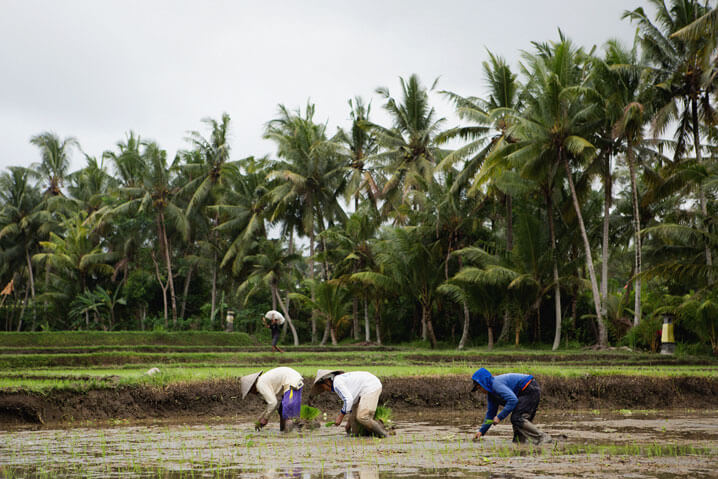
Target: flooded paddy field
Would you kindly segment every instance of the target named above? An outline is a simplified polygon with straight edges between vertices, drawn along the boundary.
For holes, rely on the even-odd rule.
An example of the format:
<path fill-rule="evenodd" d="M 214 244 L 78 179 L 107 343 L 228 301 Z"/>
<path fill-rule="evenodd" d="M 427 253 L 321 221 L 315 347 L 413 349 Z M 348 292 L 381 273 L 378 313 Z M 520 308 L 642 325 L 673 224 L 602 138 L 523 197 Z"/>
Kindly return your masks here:
<path fill-rule="evenodd" d="M 124 420 L 76 423 L 71 427 L 28 425 L 5 426 L 0 432 L 0 478 L 156 477 L 171 478 L 217 477 L 230 478 L 396 478 L 441 477 L 532 478 L 555 477 L 714 478 L 718 469 L 718 410 L 580 410 L 540 409 L 536 423 L 547 432 L 563 438 L 558 443 L 537 447 L 512 444 L 510 423 L 495 426 L 481 443 L 471 441 L 475 427 L 482 419 L 482 410 L 414 409 L 396 411 L 396 434 L 386 439 L 353 438 L 343 435 L 343 428 L 325 427 L 315 430 L 280 434 L 275 419 L 262 432 L 255 432 L 252 425 L 255 417 L 246 414 L 228 417 L 132 421 Z"/>

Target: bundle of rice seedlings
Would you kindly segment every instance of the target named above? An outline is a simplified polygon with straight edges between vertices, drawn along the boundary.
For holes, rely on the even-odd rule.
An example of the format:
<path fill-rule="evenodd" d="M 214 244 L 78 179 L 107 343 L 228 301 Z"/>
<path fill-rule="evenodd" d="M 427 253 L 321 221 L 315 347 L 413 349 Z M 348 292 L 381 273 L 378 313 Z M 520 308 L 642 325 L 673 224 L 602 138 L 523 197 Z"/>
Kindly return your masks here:
<path fill-rule="evenodd" d="M 389 426 L 392 422 L 392 409 L 386 406 L 379 405 L 376 410 L 374 418 L 377 420 L 382 422 L 385 426 Z"/>
<path fill-rule="evenodd" d="M 312 421 L 318 417 L 322 412 L 317 408 L 312 407 L 307 405 L 302 405 L 300 409 L 300 418 L 306 421 Z"/>
<path fill-rule="evenodd" d="M 375 412 L 374 419 L 382 423 L 387 430 L 391 429 L 393 428 L 392 419 L 392 412 L 391 408 L 385 406 L 379 405 Z M 367 430 L 362 424 L 355 420 L 352 425 L 352 434 L 360 436 L 370 436 L 373 434 Z"/>
<path fill-rule="evenodd" d="M 320 427 L 320 424 L 318 418 L 321 413 L 319 409 L 306 405 L 302 405 L 300 409 L 300 415 L 298 423 L 299 426 L 306 428 L 310 430 Z"/>

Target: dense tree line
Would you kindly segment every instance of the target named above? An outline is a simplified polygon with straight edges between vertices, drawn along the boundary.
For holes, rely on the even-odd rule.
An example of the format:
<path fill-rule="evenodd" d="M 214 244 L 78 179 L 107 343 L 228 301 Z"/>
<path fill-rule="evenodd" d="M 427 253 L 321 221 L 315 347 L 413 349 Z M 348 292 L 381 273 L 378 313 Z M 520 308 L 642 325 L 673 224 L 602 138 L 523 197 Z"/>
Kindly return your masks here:
<path fill-rule="evenodd" d="M 623 341 L 654 349 L 662 315 L 673 314 L 686 341 L 709 344 L 718 353 L 718 291 L 716 287 L 718 148 L 715 106 L 718 65 L 715 2 L 651 0 L 653 19 L 641 7 L 622 16 L 639 27 L 635 46 L 612 41 L 588 51 L 560 34 L 557 41 L 531 44 L 516 70 L 492 53 L 483 65 L 488 92 L 483 98 L 440 91 L 456 108 L 461 125 L 447 125 L 430 104 L 429 91 L 416 75 L 401 79 L 401 92 L 377 88 L 392 124 L 372 122 L 371 106 L 358 97 L 349 101 L 351 123 L 333 133 L 315 117 L 314 104 L 295 111 L 280 105 L 277 116 L 266 124 L 264 136 L 276 144 L 275 158 L 236 158 L 229 149 L 230 116 L 203 120 L 202 130 L 188 133 L 186 148 L 172 157 L 156 143 L 131 132 L 98 159 L 86 155 L 86 167 L 70 173 L 69 156 L 79 151 L 78 141 L 46 132 L 32 138 L 41 160 L 31 167 L 10 167 L 0 175 L 0 324 L 4 330 L 76 329 L 222 329 L 228 307 L 237 312 L 235 328 L 256 333 L 260 313 L 270 307 L 284 312 L 293 343 L 353 340 L 442 342 L 454 344 L 512 342 L 595 344 L 603 347 Z"/>

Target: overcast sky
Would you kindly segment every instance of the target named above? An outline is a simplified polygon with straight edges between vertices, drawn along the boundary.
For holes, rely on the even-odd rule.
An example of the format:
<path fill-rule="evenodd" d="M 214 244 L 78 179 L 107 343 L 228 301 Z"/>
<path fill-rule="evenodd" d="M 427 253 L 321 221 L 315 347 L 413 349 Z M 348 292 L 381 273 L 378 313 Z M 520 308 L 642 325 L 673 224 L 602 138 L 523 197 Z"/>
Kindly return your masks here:
<path fill-rule="evenodd" d="M 294 110 L 311 100 L 317 107 L 315 120 L 329 122 L 330 132 L 349 123 L 348 99 L 359 94 L 372 102 L 372 119 L 381 123 L 386 119 L 374 89 L 385 85 L 395 97 L 400 93 L 398 77 L 417 73 L 427 87 L 440 76 L 438 87 L 466 95 L 484 94 L 481 63 L 487 59 L 486 48 L 517 66 L 521 50 L 531 50 L 531 41 L 556 40 L 558 27 L 577 44 L 590 48 L 612 37 L 632 43 L 636 26 L 620 19 L 622 12 L 646 3 L 639 0 L 594 0 L 338 1 L 210 1 L 0 0 L 0 171 L 9 166 L 28 166 L 41 159 L 37 148 L 29 143 L 31 136 L 46 131 L 77 138 L 85 152 L 98 158 L 131 130 L 156 141 L 172 155 L 186 146 L 184 139 L 188 130 L 206 131 L 199 120 L 228 112 L 232 118 L 231 141 L 234 159 L 250 155 L 274 154 L 274 145 L 261 138 L 265 123 L 275 117 L 280 102 Z M 440 115 L 448 117 L 447 127 L 456 122 L 446 101 L 438 95 L 431 97 Z M 81 153 L 73 154 L 72 171 L 85 165 Z"/>

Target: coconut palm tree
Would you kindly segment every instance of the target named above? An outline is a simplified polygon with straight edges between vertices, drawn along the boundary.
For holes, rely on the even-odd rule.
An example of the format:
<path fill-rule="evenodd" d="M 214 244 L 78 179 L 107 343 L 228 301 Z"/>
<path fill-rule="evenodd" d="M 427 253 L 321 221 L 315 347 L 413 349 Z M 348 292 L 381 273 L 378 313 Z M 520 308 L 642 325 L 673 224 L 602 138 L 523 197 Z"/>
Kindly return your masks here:
<path fill-rule="evenodd" d="M 641 44 L 653 89 L 654 101 L 658 107 L 652 122 L 653 135 L 658 135 L 671 125 L 678 124 L 674 136 L 676 143 L 675 154 L 676 158 L 684 157 L 692 136 L 693 150 L 698 163 L 702 163 L 703 146 L 701 142 L 701 122 L 714 125 L 716 118 L 711 96 L 714 85 L 705 81 L 706 71 L 705 53 L 716 36 L 673 35 L 702 17 L 709 15 L 710 11 L 697 0 L 670 0 L 669 5 L 663 0 L 649 0 L 656 11 L 655 24 L 648 16 L 642 7 L 624 12 L 623 17 L 638 23 Z M 707 200 L 701 184 L 697 184 L 699 202 L 704 221 L 708 218 Z M 706 265 L 712 265 L 712 253 L 707 243 L 705 249 Z"/>
<path fill-rule="evenodd" d="M 611 204 L 612 176 L 610 162 L 612 154 L 622 151 L 629 169 L 633 208 L 634 244 L 635 303 L 634 310 L 634 326 L 641 320 L 641 273 L 642 267 L 641 224 L 638 189 L 636 177 L 636 155 L 643 141 L 642 133 L 649 116 L 643 97 L 644 85 L 641 80 L 642 69 L 638 62 L 636 47 L 629 51 L 617 41 L 611 40 L 605 46 L 605 57 L 601 59 L 595 57 L 591 59 L 592 72 L 588 82 L 592 86 L 587 90 L 588 96 L 598 105 L 597 114 L 601 126 L 595 140 L 601 147 L 596 159 L 606 163 L 602 166 L 603 172 L 605 197 L 604 202 L 603 264 L 601 292 L 602 298 L 607 298 L 608 231 L 609 211 Z M 602 306 L 604 313 L 607 306 L 602 299 Z"/>
<path fill-rule="evenodd" d="M 436 273 L 443 269 L 444 254 L 440 242 L 435 240 L 425 231 L 416 227 L 397 227 L 386 230 L 381 246 L 377 249 L 376 258 L 377 263 L 382 266 L 385 276 L 389 276 L 392 282 L 399 287 L 402 291 L 418 301 L 421 308 L 422 340 L 430 340 L 432 348 L 436 347 L 437 340 L 434 330 L 432 319 L 432 309 L 437 297 L 437 289 L 443 281 L 442 275 Z"/>
<path fill-rule="evenodd" d="M 378 152 L 378 146 L 375 136 L 368 126 L 371 109 L 371 104 L 366 105 L 360 96 L 349 100 L 351 125 L 349 131 L 345 131 L 340 128 L 337 137 L 338 141 L 345 146 L 346 150 L 344 156 L 349 165 L 349 178 L 347 183 L 345 200 L 354 199 L 354 211 L 358 210 L 363 191 L 365 196 L 376 207 L 380 192 L 370 169 L 373 157 Z"/>
<path fill-rule="evenodd" d="M 0 176 L 0 241 L 7 241 L 8 246 L 4 253 L 4 263 L 8 265 L 16 265 L 16 271 L 24 270 L 27 281 L 26 294 L 34 301 L 36 296 L 35 277 L 31 258 L 39 249 L 39 242 L 47 233 L 43 228 L 49 221 L 49 213 L 41 204 L 41 193 L 31 182 L 37 175 L 30 169 L 19 167 L 9 167 L 7 172 L 3 172 Z M 23 303 L 23 307 L 18 324 L 18 330 L 22 330 L 22 319 L 27 302 L 27 298 Z M 13 273 L 12 278 L 19 275 Z"/>
<path fill-rule="evenodd" d="M 511 282 L 516 278 L 517 274 L 509 268 L 500 265 L 500 259 L 479 248 L 473 247 L 467 247 L 456 251 L 454 255 L 463 257 L 466 264 L 461 270 L 439 287 L 438 291 L 451 297 L 456 301 L 469 304 L 471 308 L 485 316 L 487 322 L 488 338 L 488 348 L 492 349 L 494 345 L 494 330 L 497 318 L 505 308 L 505 303 L 508 299 L 506 292 Z"/>
<path fill-rule="evenodd" d="M 121 193 L 127 197 L 125 201 L 110 212 L 111 215 L 125 215 L 133 213 L 147 213 L 153 215 L 156 229 L 158 248 L 151 250 L 151 256 L 155 269 L 156 278 L 163 292 L 164 316 L 166 325 L 168 320 L 168 291 L 171 308 L 173 325 L 177 323 L 177 304 L 174 283 L 171 238 L 171 231 L 176 232 L 185 237 L 189 234 L 189 225 L 183 210 L 176 202 L 179 188 L 174 182 L 174 176 L 178 166 L 179 159 L 177 156 L 172 163 L 168 163 L 166 151 L 153 142 L 143 144 L 142 158 L 147 166 L 139 183 L 134 186 L 121 187 Z M 160 269 L 160 262 L 164 262 L 164 274 Z M 158 261 L 155 251 L 161 255 Z"/>
<path fill-rule="evenodd" d="M 390 129 L 367 121 L 367 126 L 375 135 L 382 152 L 376 155 L 377 162 L 381 165 L 388 178 L 381 191 L 385 212 L 398 209 L 401 204 L 417 205 L 417 198 L 412 198 L 413 193 L 432 181 L 435 166 L 442 160 L 444 153 L 437 145 L 436 138 L 445 119 L 437 117 L 436 111 L 429 103 L 429 92 L 421 83 L 417 75 L 413 74 L 406 80 L 401 77 L 402 99 L 392 97 L 388 88 L 380 87 L 375 91 L 385 99 L 384 109 L 390 114 L 393 124 Z M 437 79 L 429 90 L 435 89 Z"/>
<path fill-rule="evenodd" d="M 344 191 L 346 184 L 344 166 L 340 160 L 340 144 L 334 139 L 329 139 L 326 134 L 326 125 L 315 123 L 313 119 L 315 111 L 314 105 L 308 103 L 303 116 L 300 111 L 291 112 L 283 105 L 279 105 L 279 117 L 269 122 L 266 128 L 264 137 L 276 143 L 279 160 L 268 175 L 268 179 L 278 181 L 269 194 L 272 202 L 276 207 L 269 221 L 279 220 L 288 211 L 293 218 L 292 208 L 297 208 L 301 212 L 302 224 L 300 233 L 308 237 L 310 241 L 310 261 L 309 268 L 310 280 L 315 278 L 314 256 L 315 252 L 315 235 L 337 219 L 344 220 L 345 214 L 338 200 Z M 312 318 L 312 341 L 316 342 L 316 322 Z"/>
<path fill-rule="evenodd" d="M 286 303 L 281 300 L 280 289 L 283 280 L 290 277 L 289 270 L 301 261 L 301 256 L 287 250 L 280 240 L 275 239 L 271 240 L 262 239 L 257 242 L 257 253 L 244 256 L 244 261 L 249 265 L 250 273 L 246 280 L 238 286 L 238 293 L 245 293 L 245 303 L 262 287 L 270 286 L 272 301 L 272 309 L 277 309 L 277 303 L 282 310 L 292 333 L 295 347 L 299 345 L 299 339 Z"/>
<path fill-rule="evenodd" d="M 329 328 L 332 344 L 337 346 L 336 324 L 348 314 L 350 293 L 339 281 L 334 280 L 330 281 L 322 281 L 309 286 L 310 290 L 315 292 L 315 300 L 300 293 L 294 293 L 290 294 L 290 298 L 301 301 L 310 306 L 317 311 L 323 316 Z"/>
<path fill-rule="evenodd" d="M 368 314 L 368 305 L 369 297 L 368 292 L 364 285 L 351 279 L 354 274 L 372 267 L 374 260 L 374 254 L 370 240 L 374 238 L 380 223 L 379 214 L 371 203 L 367 202 L 360 206 L 347 220 L 344 224 L 338 225 L 323 232 L 321 236 L 325 238 L 328 249 L 324 253 L 334 266 L 334 277 L 344 285 L 350 292 L 352 296 L 352 326 L 354 339 L 358 341 L 360 337 L 360 333 L 358 312 L 360 299 L 364 301 L 365 327 L 365 341 L 370 342 L 370 328 Z"/>
<path fill-rule="evenodd" d="M 31 138 L 31 143 L 37 146 L 41 150 L 42 159 L 40 163 L 35 166 L 43 180 L 47 182 L 46 194 L 52 196 L 63 196 L 62 189 L 65 180 L 69 172 L 70 164 L 70 160 L 69 156 L 71 148 L 75 147 L 79 148 L 79 144 L 74 137 L 68 137 L 62 140 L 54 133 L 50 132 L 44 132 Z"/>
<path fill-rule="evenodd" d="M 239 166 L 230 169 L 227 173 L 227 183 L 230 187 L 225 190 L 221 198 L 221 202 L 209 207 L 211 211 L 215 210 L 224 221 L 215 229 L 224 236 L 230 238 L 230 242 L 221 261 L 220 267 L 231 266 L 232 274 L 237 274 L 244 265 L 244 256 L 250 253 L 258 240 L 267 236 L 267 228 L 266 224 L 275 209 L 269 194 L 277 182 L 266 179 L 269 172 L 269 161 L 265 158 L 256 159 L 251 157 L 239 161 Z"/>
<path fill-rule="evenodd" d="M 604 348 L 608 341 L 607 331 L 601 314 L 600 297 L 594 269 L 590 243 L 586 232 L 571 165 L 579 166 L 594 156 L 595 148 L 587 138 L 592 128 L 590 124 L 594 106 L 585 102 L 575 88 L 586 83 L 583 62 L 584 53 L 561 35 L 560 41 L 547 44 L 535 44 L 537 52 L 533 54 L 526 54 L 524 70 L 529 79 L 525 93 L 526 106 L 511 134 L 516 136 L 518 142 L 509 156 L 510 161 L 521 166 L 524 174 L 539 170 L 549 186 L 544 193 L 547 198 L 547 206 L 551 209 L 552 184 L 559 167 L 564 169 L 577 221 L 583 243 L 584 253 L 592 291 L 599 335 L 597 343 Z M 560 301 L 556 300 L 556 329 L 554 337 L 554 347 L 559 344 L 561 336 Z M 552 231 L 553 211 L 549 211 L 549 224 Z M 552 232 L 551 242 L 555 244 L 555 236 Z"/>
<path fill-rule="evenodd" d="M 197 131 L 191 131 L 187 139 L 194 147 L 193 151 L 179 153 L 185 159 L 185 163 L 182 167 L 189 180 L 182 189 L 182 192 L 189 192 L 191 196 L 185 212 L 188 218 L 204 207 L 218 203 L 225 188 L 226 178 L 237 163 L 229 161 L 230 155 L 230 146 L 228 141 L 230 116 L 225 112 L 219 121 L 207 117 L 201 121 L 208 125 L 211 131 L 209 138 L 205 138 Z M 216 309 L 218 272 L 219 262 L 218 256 L 221 249 L 219 234 L 217 227 L 220 223 L 219 210 L 214 209 L 214 216 L 210 217 L 209 237 L 206 243 L 212 259 L 210 264 L 211 280 L 210 319 L 214 321 Z"/>
<path fill-rule="evenodd" d="M 50 283 L 54 286 L 42 295 L 48 299 L 53 300 L 59 306 L 70 303 L 75 296 L 92 288 L 94 282 L 99 278 L 112 276 L 114 269 L 111 264 L 115 258 L 115 254 L 107 251 L 103 244 L 98 242 L 93 232 L 94 225 L 87 221 L 87 212 L 81 211 L 62 221 L 63 234 L 51 233 L 48 240 L 40 242 L 43 250 L 33 256 L 33 261 L 49 267 Z M 89 310 L 85 316 L 85 326 L 89 328 Z"/>

